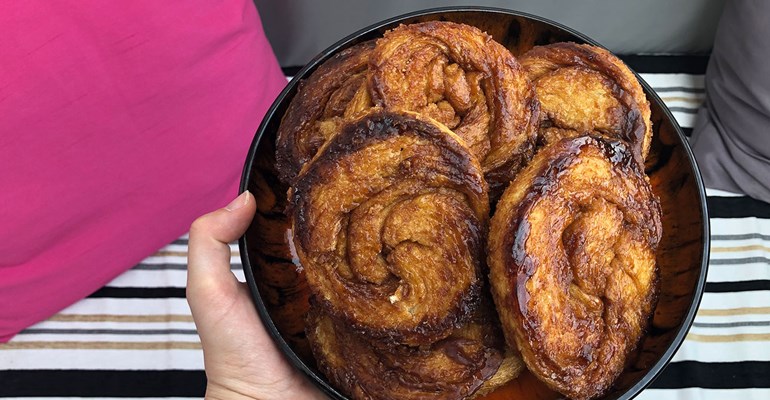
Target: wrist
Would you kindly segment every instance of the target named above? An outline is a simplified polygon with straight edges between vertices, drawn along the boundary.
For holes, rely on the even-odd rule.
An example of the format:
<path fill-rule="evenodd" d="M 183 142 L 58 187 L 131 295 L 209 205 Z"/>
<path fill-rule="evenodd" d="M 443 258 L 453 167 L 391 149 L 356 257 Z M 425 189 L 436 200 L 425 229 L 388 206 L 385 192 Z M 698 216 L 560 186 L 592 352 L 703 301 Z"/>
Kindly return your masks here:
<path fill-rule="evenodd" d="M 220 386 L 220 385 L 208 383 L 206 389 L 205 400 L 248 400 L 255 399 L 259 398 L 256 393 L 248 394 L 239 392 L 239 391 Z"/>
<path fill-rule="evenodd" d="M 302 382 L 299 386 L 283 390 L 269 389 L 259 390 L 251 388 L 250 390 L 243 390 L 210 382 L 206 389 L 205 400 L 273 400 L 294 399 L 325 400 L 329 399 L 319 389 L 307 382 Z"/>

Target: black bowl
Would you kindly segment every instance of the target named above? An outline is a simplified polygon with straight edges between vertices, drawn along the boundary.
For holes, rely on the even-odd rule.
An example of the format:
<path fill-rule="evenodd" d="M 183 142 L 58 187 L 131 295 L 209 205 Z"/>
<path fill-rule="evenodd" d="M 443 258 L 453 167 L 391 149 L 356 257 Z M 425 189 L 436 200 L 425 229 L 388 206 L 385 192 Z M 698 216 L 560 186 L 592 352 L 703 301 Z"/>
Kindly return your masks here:
<path fill-rule="evenodd" d="M 303 315 L 307 309 L 308 289 L 288 242 L 289 222 L 283 213 L 286 202 L 286 187 L 279 182 L 274 167 L 276 133 L 282 117 L 296 92 L 300 80 L 309 76 L 317 67 L 336 53 L 355 44 L 382 36 L 384 32 L 401 24 L 433 20 L 446 20 L 473 25 L 487 32 L 517 55 L 536 45 L 565 41 L 600 45 L 580 33 L 539 17 L 509 10 L 478 7 L 453 7 L 421 11 L 389 19 L 361 30 L 332 45 L 303 68 L 280 94 L 266 114 L 255 136 L 246 160 L 240 186 L 241 191 L 250 190 L 256 197 L 258 208 L 257 215 L 239 244 L 244 272 L 258 311 L 268 330 L 290 361 L 330 396 L 337 399 L 346 399 L 317 370 L 305 337 Z M 627 367 L 605 399 L 629 399 L 634 397 L 652 382 L 669 362 L 683 341 L 693 321 L 704 289 L 709 256 L 709 227 L 704 188 L 693 154 L 681 129 L 666 106 L 650 87 L 639 78 L 651 105 L 654 136 L 646 167 L 655 193 L 659 196 L 663 212 L 663 235 L 657 260 L 661 271 L 661 291 L 650 331 L 642 342 L 636 360 Z"/>

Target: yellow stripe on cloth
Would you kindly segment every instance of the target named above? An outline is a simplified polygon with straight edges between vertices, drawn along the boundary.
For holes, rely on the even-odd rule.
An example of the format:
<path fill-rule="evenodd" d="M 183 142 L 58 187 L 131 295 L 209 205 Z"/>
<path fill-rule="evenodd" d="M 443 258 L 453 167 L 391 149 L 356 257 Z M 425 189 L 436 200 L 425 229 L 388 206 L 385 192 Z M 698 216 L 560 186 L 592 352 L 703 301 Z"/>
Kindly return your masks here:
<path fill-rule="evenodd" d="M 689 333 L 685 339 L 687 340 L 706 343 L 733 342 L 743 342 L 766 341 L 770 341 L 770 334 L 742 334 L 720 335 L 706 335 Z"/>
<path fill-rule="evenodd" d="M 720 309 L 699 309 L 697 315 L 700 316 L 723 316 L 742 315 L 765 314 L 770 314 L 770 307 L 740 307 L 742 308 Z"/>

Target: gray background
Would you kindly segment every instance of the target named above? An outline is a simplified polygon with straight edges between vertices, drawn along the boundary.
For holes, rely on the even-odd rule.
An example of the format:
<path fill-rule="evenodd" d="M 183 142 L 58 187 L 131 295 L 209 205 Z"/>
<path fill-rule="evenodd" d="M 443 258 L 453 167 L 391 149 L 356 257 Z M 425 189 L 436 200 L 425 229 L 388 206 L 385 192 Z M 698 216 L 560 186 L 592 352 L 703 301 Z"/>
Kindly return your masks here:
<path fill-rule="evenodd" d="M 619 54 L 668 53 L 707 53 L 711 48 L 717 23 L 725 0 L 547 0 L 469 1 L 405 0 L 392 1 L 350 0 L 255 0 L 267 35 L 282 66 L 302 66 L 328 46 L 359 29 L 387 18 L 413 11 L 441 6 L 464 5 L 493 6 L 526 12 L 553 20 L 585 34 Z"/>

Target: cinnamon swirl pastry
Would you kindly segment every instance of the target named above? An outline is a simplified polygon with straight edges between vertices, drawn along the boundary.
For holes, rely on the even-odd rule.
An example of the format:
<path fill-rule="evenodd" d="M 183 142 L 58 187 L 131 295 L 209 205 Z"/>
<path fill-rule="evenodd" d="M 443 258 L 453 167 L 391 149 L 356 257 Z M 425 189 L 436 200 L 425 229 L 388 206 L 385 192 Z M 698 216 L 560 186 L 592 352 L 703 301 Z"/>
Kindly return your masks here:
<path fill-rule="evenodd" d="M 366 83 L 366 74 L 368 60 L 376 42 L 368 41 L 342 51 L 317 68 L 307 80 L 300 83 L 297 93 L 289 106 L 277 132 L 276 155 L 276 168 L 282 182 L 291 183 L 304 165 L 313 157 L 321 146 L 338 131 L 339 126 L 345 121 L 361 115 L 370 109 L 372 105 Z"/>
<path fill-rule="evenodd" d="M 488 224 L 489 200 L 480 165 L 458 137 L 441 124 L 413 113 L 378 111 L 345 125 L 304 169 L 290 192 L 295 247 L 311 289 L 319 297 L 319 303 L 335 318 L 361 333 L 381 341 L 416 346 L 432 343 L 450 335 L 454 328 L 465 322 L 477 307 L 482 280 L 483 246 Z"/>
<path fill-rule="evenodd" d="M 635 75 L 623 62 L 606 50 L 595 46 L 564 42 L 533 48 L 518 59 L 533 82 L 542 111 L 541 140 L 546 143 L 553 143 L 564 137 L 573 137 L 592 132 L 628 141 L 642 161 L 646 158 L 651 144 L 652 128 L 649 103 Z"/>
<path fill-rule="evenodd" d="M 427 346 L 382 345 L 354 332 L 343 325 L 336 322 L 318 306 L 312 305 L 306 321 L 308 337 L 320 369 L 337 388 L 350 397 L 357 399 L 463 399 L 488 392 L 516 377 L 524 366 L 517 356 L 505 356 L 502 335 L 497 330 L 495 321 L 484 317 L 484 313 L 477 313 L 471 321 L 453 330 L 449 336 Z"/>
<path fill-rule="evenodd" d="M 488 256 L 492 291 L 508 343 L 518 347 L 529 369 L 552 388 L 573 399 L 593 398 L 604 393 L 623 370 L 626 359 L 636 346 L 647 328 L 656 299 L 658 275 L 656 263 L 656 249 L 662 233 L 660 206 L 646 177 L 624 141 L 595 136 L 564 139 L 541 150 L 509 186 L 501 198 L 491 222 Z"/>
<path fill-rule="evenodd" d="M 507 184 L 514 174 L 531 156 L 536 135 L 538 116 L 538 104 L 526 75 L 512 54 L 488 35 L 472 26 L 450 22 L 433 21 L 400 26 L 388 32 L 378 41 L 369 63 L 369 83 L 373 101 L 381 107 L 414 111 L 430 117 L 444 124 L 464 140 L 479 159 L 491 187 Z"/>

